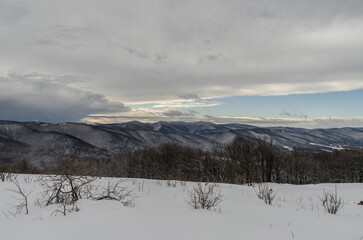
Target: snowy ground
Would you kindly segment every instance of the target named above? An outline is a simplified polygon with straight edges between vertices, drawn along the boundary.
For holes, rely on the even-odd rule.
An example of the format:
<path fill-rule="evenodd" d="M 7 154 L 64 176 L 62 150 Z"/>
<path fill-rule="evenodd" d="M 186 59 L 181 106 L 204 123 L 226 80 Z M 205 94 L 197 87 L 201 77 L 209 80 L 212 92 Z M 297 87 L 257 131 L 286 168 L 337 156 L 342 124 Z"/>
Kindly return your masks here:
<path fill-rule="evenodd" d="M 187 195 L 187 189 L 191 189 L 196 184 L 189 182 L 185 188 L 179 183 L 174 187 L 168 187 L 165 181 L 137 179 L 126 183 L 130 188 L 135 188 L 134 193 L 138 196 L 135 207 L 125 207 L 117 201 L 102 201 L 80 200 L 78 204 L 80 211 L 65 215 L 50 216 L 57 206 L 43 207 L 35 206 L 34 201 L 40 190 L 34 176 L 32 182 L 24 182 L 25 175 L 21 175 L 18 179 L 27 192 L 35 190 L 30 196 L 30 214 L 23 213 L 14 217 L 7 211 L 13 211 L 10 204 L 18 202 L 11 197 L 12 193 L 6 189 L 15 189 L 12 182 L 0 182 L 0 240 L 23 239 L 31 240 L 80 239 L 159 239 L 266 239 L 273 240 L 296 239 L 363 240 L 363 206 L 357 206 L 357 202 L 363 199 L 363 184 L 337 184 L 338 192 L 345 202 L 344 208 L 336 215 L 325 214 L 318 198 L 325 191 L 334 191 L 334 184 L 325 184 L 297 186 L 285 184 L 270 184 L 275 190 L 277 196 L 272 206 L 265 205 L 263 201 L 257 198 L 253 187 L 224 184 L 220 184 L 224 200 L 219 207 L 210 211 L 204 210 L 195 210 L 186 203 Z"/>

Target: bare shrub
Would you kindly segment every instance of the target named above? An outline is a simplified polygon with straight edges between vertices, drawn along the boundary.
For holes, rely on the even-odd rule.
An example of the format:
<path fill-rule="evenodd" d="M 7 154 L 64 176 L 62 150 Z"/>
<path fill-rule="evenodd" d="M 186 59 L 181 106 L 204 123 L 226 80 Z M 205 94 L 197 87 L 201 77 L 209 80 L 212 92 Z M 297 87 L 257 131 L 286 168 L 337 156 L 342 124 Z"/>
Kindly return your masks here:
<path fill-rule="evenodd" d="M 144 180 L 141 184 L 140 181 L 137 186 L 138 187 L 138 191 L 140 192 L 144 192 L 144 182 L 145 184 Z"/>
<path fill-rule="evenodd" d="M 24 181 L 25 183 L 29 183 L 33 181 L 33 176 L 29 175 L 25 175 L 24 177 Z"/>
<path fill-rule="evenodd" d="M 122 179 L 115 181 L 113 179 L 109 179 L 106 184 L 102 185 L 94 186 L 96 185 L 90 185 L 88 188 L 88 199 L 97 200 L 112 200 L 119 201 L 125 206 L 134 206 L 134 204 L 135 196 L 132 194 L 133 190 L 130 190 L 126 187 L 121 185 L 126 181 Z"/>
<path fill-rule="evenodd" d="M 184 193 L 187 189 L 187 185 L 185 181 L 180 181 L 180 184 L 182 188 L 182 190 Z"/>
<path fill-rule="evenodd" d="M 321 202 L 326 213 L 335 214 L 340 210 L 343 208 L 344 202 L 342 198 L 337 196 L 337 191 L 335 188 L 335 193 L 324 192 L 320 199 Z"/>
<path fill-rule="evenodd" d="M 132 178 L 134 179 L 131 179 L 132 184 L 135 185 L 137 183 L 137 179 L 136 178 Z"/>
<path fill-rule="evenodd" d="M 222 196 L 220 188 L 217 184 L 213 183 L 214 184 L 207 183 L 201 184 L 203 183 L 198 183 L 196 187 L 195 185 L 192 190 L 188 192 L 188 196 L 187 203 L 195 209 L 206 209 L 208 210 L 219 205 L 223 199 L 223 194 Z"/>
<path fill-rule="evenodd" d="M 168 187 L 176 187 L 177 183 L 177 181 L 176 180 L 172 181 L 168 180 L 167 181 L 166 183 Z"/>
<path fill-rule="evenodd" d="M 72 197 L 70 195 L 64 194 L 66 195 L 61 195 L 60 199 L 59 200 L 59 208 L 52 212 L 50 216 L 55 215 L 55 216 L 59 213 L 63 214 L 65 217 L 67 212 L 71 212 L 75 211 L 77 212 L 80 210 L 73 200 L 72 201 Z"/>
<path fill-rule="evenodd" d="M 97 179 L 95 177 L 83 176 L 61 175 L 45 175 L 38 179 L 38 180 L 43 189 L 42 198 L 44 200 L 44 204 L 47 205 L 54 203 L 75 202 L 81 198 L 82 198 L 83 188 L 88 184 L 89 184 Z"/>
<path fill-rule="evenodd" d="M 13 173 L 0 173 L 0 177 L 1 181 L 5 182 L 4 181 L 12 182 L 16 179 L 17 175 Z"/>
<path fill-rule="evenodd" d="M 16 210 L 15 209 L 16 214 L 20 214 L 24 208 L 27 215 L 29 213 L 28 202 L 28 197 L 33 191 L 26 193 L 22 187 L 20 185 L 17 179 L 18 178 L 14 176 L 13 180 L 12 181 L 16 187 L 15 191 L 14 189 L 7 189 L 7 190 L 16 194 L 16 196 L 10 196 L 13 198 L 17 200 L 19 202 L 16 204 L 11 204 Z"/>
<path fill-rule="evenodd" d="M 182 187 L 186 187 L 186 182 L 185 181 L 181 181 L 179 182 Z"/>
<path fill-rule="evenodd" d="M 262 199 L 266 204 L 271 205 L 273 200 L 274 200 L 276 196 L 273 191 L 273 189 L 268 187 L 267 185 L 263 184 L 258 184 L 258 189 L 254 188 L 254 189 L 256 193 L 258 198 Z"/>

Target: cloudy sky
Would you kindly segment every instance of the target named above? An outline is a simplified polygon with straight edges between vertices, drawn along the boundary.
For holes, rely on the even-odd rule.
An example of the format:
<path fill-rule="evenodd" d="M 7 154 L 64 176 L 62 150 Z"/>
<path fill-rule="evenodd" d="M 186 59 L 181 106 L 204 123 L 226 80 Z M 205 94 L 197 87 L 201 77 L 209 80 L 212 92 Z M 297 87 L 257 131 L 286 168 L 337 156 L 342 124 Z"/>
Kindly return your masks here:
<path fill-rule="evenodd" d="M 65 121 L 110 123 L 136 120 L 148 122 L 161 121 L 210 121 L 218 123 L 234 122 L 262 126 L 326 127 L 363 126 L 363 1 L 359 0 L 248 0 L 165 1 L 113 0 L 0 0 L 0 119 L 23 121 L 65 122 Z"/>

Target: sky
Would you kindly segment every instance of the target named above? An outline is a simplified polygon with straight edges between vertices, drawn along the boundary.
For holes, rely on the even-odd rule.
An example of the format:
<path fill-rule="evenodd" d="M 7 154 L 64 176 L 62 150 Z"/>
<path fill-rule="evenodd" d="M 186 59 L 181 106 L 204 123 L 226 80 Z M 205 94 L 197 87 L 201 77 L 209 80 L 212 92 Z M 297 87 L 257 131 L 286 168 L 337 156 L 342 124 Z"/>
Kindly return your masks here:
<path fill-rule="evenodd" d="M 22 121 L 110 123 L 138 120 L 144 122 L 167 121 L 209 121 L 217 123 L 240 123 L 261 126 L 282 126 L 312 128 L 350 127 L 363 127 L 363 1 L 359 0 L 273 0 L 197 0 L 170 1 L 160 0 L 64 0 L 60 1 L 42 0 L 0 0 L 0 119 Z"/>

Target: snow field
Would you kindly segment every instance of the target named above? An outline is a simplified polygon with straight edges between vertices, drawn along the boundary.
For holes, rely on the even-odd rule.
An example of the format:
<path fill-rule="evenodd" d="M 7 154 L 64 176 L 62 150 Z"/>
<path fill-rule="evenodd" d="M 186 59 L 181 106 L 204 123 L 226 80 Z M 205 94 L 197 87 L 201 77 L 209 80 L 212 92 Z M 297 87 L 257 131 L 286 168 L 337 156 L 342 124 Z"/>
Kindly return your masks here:
<path fill-rule="evenodd" d="M 61 214 L 49 216 L 59 206 L 53 205 L 46 207 L 37 206 L 34 202 L 42 190 L 36 181 L 37 176 L 21 175 L 17 179 L 26 192 L 34 191 L 29 196 L 29 214 L 22 213 L 14 216 L 7 211 L 14 212 L 10 204 L 16 204 L 17 200 L 11 197 L 16 195 L 6 189 L 15 189 L 15 185 L 10 182 L 0 182 L 0 212 L 0 236 L 0 240 L 26 239 L 30 240 L 85 239 L 89 240 L 112 239 L 262 239 L 278 240 L 291 239 L 335 239 L 343 240 L 347 239 L 358 240 L 363 239 L 363 206 L 357 206 L 357 202 L 363 199 L 363 184 L 337 184 L 338 195 L 344 199 L 345 204 L 342 210 L 336 215 L 332 215 L 325 213 L 319 199 L 324 191 L 334 192 L 335 184 L 302 185 L 276 184 L 269 184 L 277 195 L 271 207 L 257 197 L 253 187 L 227 184 L 220 184 L 224 200 L 219 206 L 209 211 L 200 209 L 196 210 L 187 204 L 188 192 L 197 183 L 187 182 L 185 187 L 178 180 L 175 187 L 168 187 L 167 181 L 142 179 L 129 179 L 124 184 L 133 189 L 136 197 L 135 207 L 125 207 L 119 202 L 107 200 L 95 201 L 83 199 L 77 202 L 80 212 L 69 212 L 65 217 Z M 105 177 L 96 181 L 106 181 Z"/>

